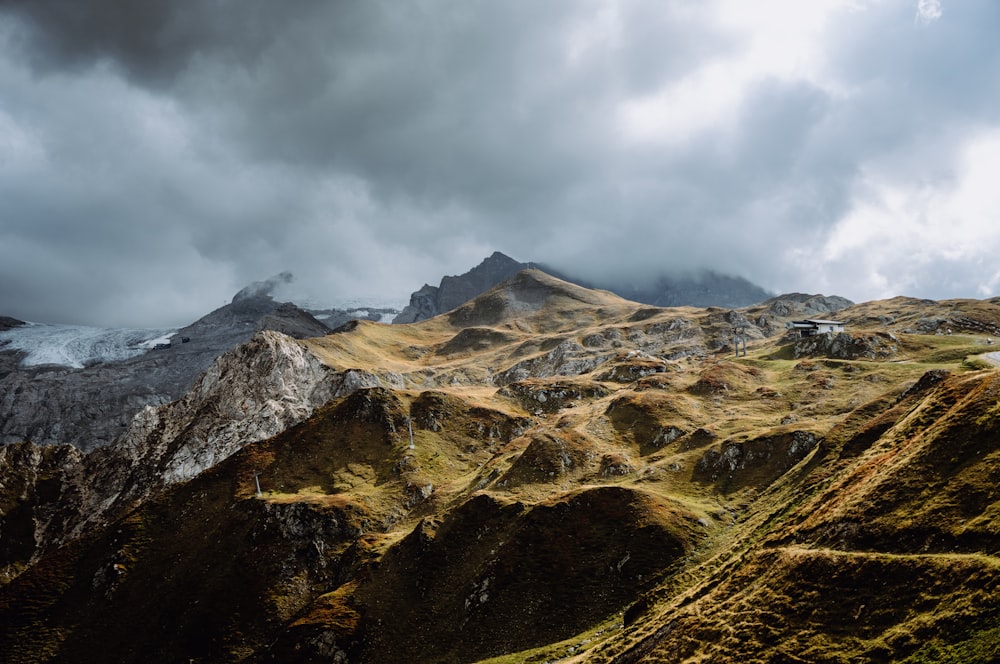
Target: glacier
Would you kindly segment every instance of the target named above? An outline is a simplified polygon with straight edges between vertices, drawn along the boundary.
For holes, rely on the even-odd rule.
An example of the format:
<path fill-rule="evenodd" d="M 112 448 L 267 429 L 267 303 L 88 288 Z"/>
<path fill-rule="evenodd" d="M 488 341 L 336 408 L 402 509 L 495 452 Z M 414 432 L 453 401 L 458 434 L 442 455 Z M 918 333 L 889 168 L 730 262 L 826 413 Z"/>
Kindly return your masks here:
<path fill-rule="evenodd" d="M 78 369 L 95 363 L 127 360 L 152 350 L 159 344 L 167 344 L 177 329 L 107 328 L 73 325 L 29 323 L 0 333 L 0 351 L 20 351 L 26 355 L 19 364 L 24 367 L 47 365 L 59 365 Z"/>

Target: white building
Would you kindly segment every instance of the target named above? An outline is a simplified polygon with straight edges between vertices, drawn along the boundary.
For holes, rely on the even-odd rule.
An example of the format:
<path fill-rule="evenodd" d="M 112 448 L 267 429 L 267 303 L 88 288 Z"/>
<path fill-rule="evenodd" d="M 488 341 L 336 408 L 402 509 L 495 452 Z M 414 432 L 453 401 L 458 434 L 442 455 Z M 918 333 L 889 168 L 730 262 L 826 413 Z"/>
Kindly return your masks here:
<path fill-rule="evenodd" d="M 786 323 L 786 328 L 790 330 L 797 330 L 802 337 L 828 333 L 836 334 L 844 332 L 845 323 L 841 321 L 811 319 L 809 320 L 793 321 Z"/>

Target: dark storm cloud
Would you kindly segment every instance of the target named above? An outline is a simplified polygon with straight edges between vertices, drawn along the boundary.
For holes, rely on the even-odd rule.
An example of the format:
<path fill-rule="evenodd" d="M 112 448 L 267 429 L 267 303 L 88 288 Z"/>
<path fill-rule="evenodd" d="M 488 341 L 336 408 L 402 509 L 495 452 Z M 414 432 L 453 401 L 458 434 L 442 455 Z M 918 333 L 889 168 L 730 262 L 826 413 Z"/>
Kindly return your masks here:
<path fill-rule="evenodd" d="M 294 14 L 288 11 L 275 11 L 277 4 L 263 0 L 222 0 L 206 2 L 195 0 L 144 0 L 140 2 L 122 2 L 115 0 L 1 0 L 0 8 L 19 20 L 25 31 L 22 37 L 26 54 L 35 67 L 44 71 L 81 69 L 103 60 L 113 61 L 131 77 L 152 85 L 168 84 L 200 57 L 224 58 L 236 63 L 250 60 Z M 295 4 L 302 10 L 318 3 L 302 0 Z"/>
<path fill-rule="evenodd" d="M 465 270 L 495 249 L 562 268 L 632 280 L 652 271 L 708 268 L 741 274 L 776 290 L 802 290 L 804 275 L 854 298 L 867 286 L 846 276 L 823 278 L 825 260 L 845 276 L 883 260 L 868 247 L 843 255 L 842 228 L 857 208 L 888 186 L 913 181 L 944 190 L 959 179 L 966 147 L 978 131 L 998 124 L 998 51 L 991 33 L 999 10 L 990 2 L 947 3 L 918 21 L 915 2 L 864 3 L 860 12 L 839 12 L 806 46 L 818 55 L 791 50 L 786 60 L 804 62 L 802 72 L 784 66 L 780 57 L 754 65 L 759 48 L 795 32 L 794 4 L 673 1 L 428 2 L 113 1 L 0 0 L 0 194 L 8 211 L 0 221 L 0 313 L 25 317 L 185 323 L 254 281 L 290 268 L 303 295 L 318 300 L 385 294 L 398 300 L 424 282 Z M 772 29 L 766 38 L 755 37 L 754 25 Z"/>
<path fill-rule="evenodd" d="M 573 184 L 598 176 L 615 139 L 614 104 L 618 96 L 658 85 L 666 73 L 707 55 L 714 36 L 705 30 L 686 33 L 680 25 L 664 25 L 659 37 L 672 43 L 670 56 L 657 57 L 646 39 L 629 40 L 616 48 L 612 59 L 590 62 L 585 52 L 578 63 L 567 62 L 568 38 L 588 14 L 570 11 L 580 3 L 441 3 L 432 11 L 419 11 L 425 5 L 373 4 L 373 17 L 344 25 L 318 20 L 277 38 L 270 55 L 250 76 L 237 78 L 217 92 L 242 103 L 226 119 L 231 137 L 255 159 L 275 159 L 307 167 L 327 167 L 347 171 L 370 182 L 379 198 L 396 196 L 435 206 L 451 201 L 508 216 L 508 224 L 535 224 L 540 213 L 531 213 Z"/>

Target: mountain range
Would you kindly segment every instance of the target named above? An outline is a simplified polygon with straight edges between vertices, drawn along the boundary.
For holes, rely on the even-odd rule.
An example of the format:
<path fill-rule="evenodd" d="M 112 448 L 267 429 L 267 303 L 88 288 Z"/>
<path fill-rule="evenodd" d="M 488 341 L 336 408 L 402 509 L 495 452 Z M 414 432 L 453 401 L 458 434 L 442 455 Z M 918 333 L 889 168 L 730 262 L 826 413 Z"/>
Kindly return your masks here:
<path fill-rule="evenodd" d="M 181 397 L 219 355 L 247 341 L 260 330 L 274 330 L 296 338 L 326 334 L 330 329 L 306 312 L 291 304 L 275 302 L 268 294 L 237 295 L 233 301 L 176 332 L 169 342 L 119 361 L 100 360 L 101 352 L 119 356 L 121 343 L 112 343 L 113 331 L 101 337 L 105 348 L 82 353 L 95 358 L 80 368 L 49 364 L 21 366 L 22 353 L 0 349 L 0 444 L 27 440 L 40 444 L 70 444 L 86 451 L 108 444 L 124 431 L 134 415 L 144 407 L 164 404 Z M 6 334 L 16 333 L 23 327 L 12 320 Z"/>
<path fill-rule="evenodd" d="M 0 444 L 23 441 L 39 444 L 71 444 L 87 452 L 112 442 L 142 409 L 179 399 L 219 355 L 245 342 L 257 331 L 272 330 L 297 338 L 323 335 L 353 320 L 383 321 L 394 316 L 393 323 L 409 323 L 452 310 L 529 266 L 497 251 L 463 275 L 443 277 L 438 287 L 425 286 L 412 294 L 409 305 L 401 312 L 375 307 L 344 309 L 312 309 L 274 300 L 272 293 L 294 279 L 287 271 L 241 289 L 228 304 L 177 331 L 110 330 L 56 326 L 63 334 L 41 340 L 41 349 L 25 358 L 17 341 L 35 341 L 42 330 L 11 318 L 0 318 Z M 658 288 L 668 289 L 631 293 L 636 297 L 648 296 L 650 300 L 704 301 L 706 284 L 714 288 L 708 302 L 716 303 L 737 301 L 747 303 L 766 298 L 768 294 L 740 279 L 708 276 L 702 281 L 660 280 Z"/>
<path fill-rule="evenodd" d="M 723 275 L 708 270 L 690 275 L 657 276 L 643 284 L 615 282 L 571 275 L 542 264 L 520 262 L 500 252 L 495 252 L 480 264 L 461 276 L 444 276 L 438 286 L 425 285 L 411 295 L 409 304 L 393 319 L 393 323 L 410 323 L 430 318 L 453 309 L 524 269 L 538 268 L 565 281 L 591 289 L 607 290 L 629 300 L 661 307 L 685 306 L 738 308 L 766 300 L 773 295 L 742 278 Z"/>
<path fill-rule="evenodd" d="M 764 662 L 995 661 L 1000 655 L 1000 408 L 1000 379 L 990 354 L 1000 333 L 1000 299 L 932 301 L 903 298 L 857 304 L 833 296 L 787 294 L 739 308 L 649 306 L 527 268 L 437 316 L 400 326 L 353 320 L 329 334 L 314 318 L 256 293 L 178 333 L 190 340 L 145 354 L 169 364 L 204 346 L 226 347 L 175 399 L 141 409 L 112 442 L 87 453 L 72 445 L 18 442 L 0 446 L 0 660 L 7 662 L 188 661 L 217 662 Z M 834 317 L 847 324 L 844 333 L 801 337 L 786 327 L 793 320 Z M 733 329 L 744 330 L 747 352 L 734 342 Z"/>

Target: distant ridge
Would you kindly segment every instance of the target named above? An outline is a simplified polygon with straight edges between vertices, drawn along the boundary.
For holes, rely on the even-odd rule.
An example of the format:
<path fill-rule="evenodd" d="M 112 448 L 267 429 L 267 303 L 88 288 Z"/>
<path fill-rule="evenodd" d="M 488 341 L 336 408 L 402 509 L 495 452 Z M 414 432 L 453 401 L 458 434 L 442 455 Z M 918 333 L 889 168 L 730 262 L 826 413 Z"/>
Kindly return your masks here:
<path fill-rule="evenodd" d="M 460 276 L 444 276 L 437 287 L 426 284 L 419 290 L 411 294 L 410 301 L 400 314 L 393 319 L 392 323 L 410 323 L 428 319 L 451 310 L 483 293 L 522 270 L 528 268 L 529 264 L 519 262 L 500 252 L 494 252 L 477 266 Z"/>
<path fill-rule="evenodd" d="M 145 406 L 162 404 L 180 398 L 217 357 L 248 340 L 258 331 L 271 330 L 297 338 L 304 338 L 326 334 L 329 328 L 309 314 L 290 303 L 277 302 L 257 285 L 241 290 L 233 300 L 178 331 L 166 345 L 126 360 L 97 362 L 80 369 L 54 365 L 20 367 L 18 353 L 0 348 L 0 445 L 24 441 L 43 445 L 70 444 L 86 452 L 106 445 L 123 432 L 135 414 Z M 0 322 L 0 329 L 17 326 L 20 322 L 4 317 Z"/>
<path fill-rule="evenodd" d="M 775 295 L 741 277 L 726 275 L 710 270 L 706 270 L 688 275 L 661 275 L 648 285 L 595 281 L 569 275 L 543 265 L 537 265 L 541 269 L 560 278 L 585 287 L 608 290 L 628 300 L 659 307 L 692 306 L 702 308 L 713 306 L 729 308 L 739 308 L 762 302 Z"/>
<path fill-rule="evenodd" d="M 627 300 L 660 307 L 686 306 L 739 308 L 767 300 L 772 294 L 743 278 L 705 271 L 689 276 L 660 276 L 649 286 L 607 283 L 566 274 L 543 264 L 520 262 L 500 252 L 495 252 L 480 264 L 462 275 L 443 277 L 439 286 L 425 285 L 411 295 L 409 303 L 392 323 L 412 323 L 445 313 L 467 302 L 524 269 L 535 268 L 567 282 L 591 289 L 607 290 Z"/>
<path fill-rule="evenodd" d="M 0 316 L 0 331 L 6 330 L 21 326 L 25 324 L 23 321 L 9 317 L 4 316 Z"/>

